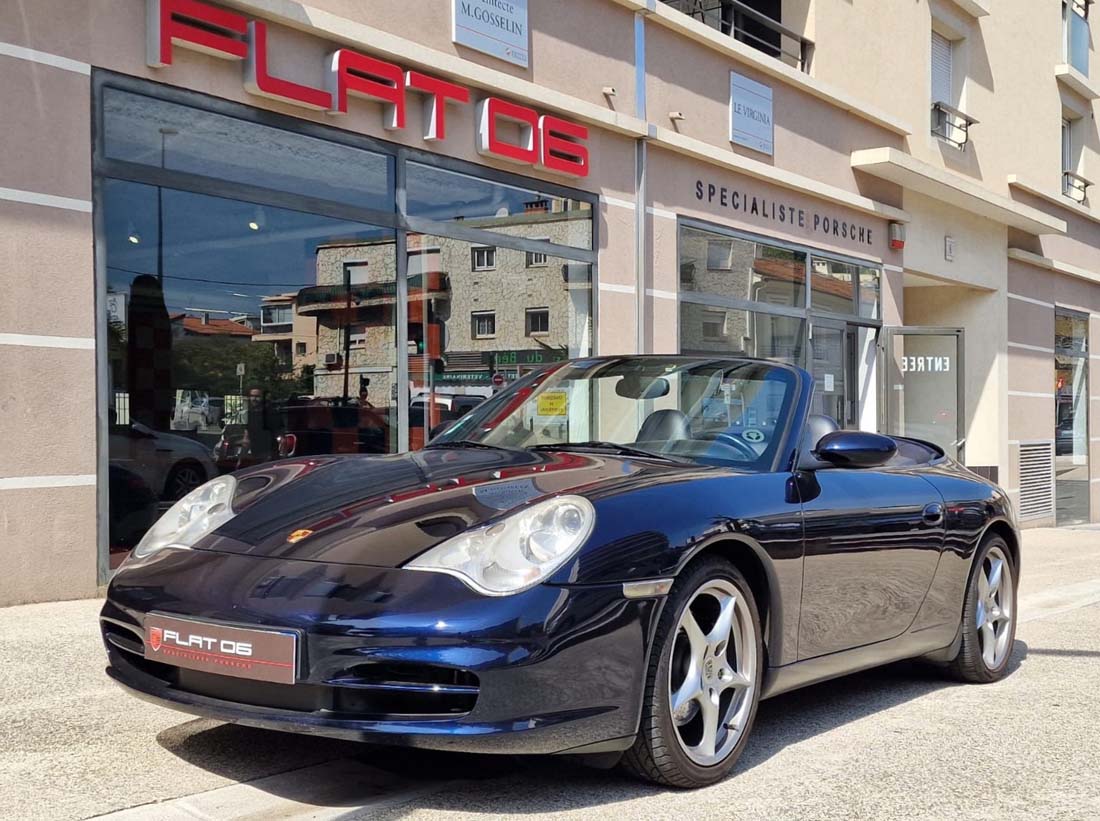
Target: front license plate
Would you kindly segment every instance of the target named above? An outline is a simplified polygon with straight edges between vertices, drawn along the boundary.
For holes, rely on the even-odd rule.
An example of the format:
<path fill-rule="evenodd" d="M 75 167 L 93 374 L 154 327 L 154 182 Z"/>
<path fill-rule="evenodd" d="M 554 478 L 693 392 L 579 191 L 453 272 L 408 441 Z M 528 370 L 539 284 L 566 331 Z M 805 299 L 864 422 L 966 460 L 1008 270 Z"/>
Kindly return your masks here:
<path fill-rule="evenodd" d="M 296 681 L 298 636 L 296 632 L 245 628 L 170 616 L 151 612 L 145 618 L 144 658 L 180 667 L 206 672 L 261 681 L 292 684 Z"/>

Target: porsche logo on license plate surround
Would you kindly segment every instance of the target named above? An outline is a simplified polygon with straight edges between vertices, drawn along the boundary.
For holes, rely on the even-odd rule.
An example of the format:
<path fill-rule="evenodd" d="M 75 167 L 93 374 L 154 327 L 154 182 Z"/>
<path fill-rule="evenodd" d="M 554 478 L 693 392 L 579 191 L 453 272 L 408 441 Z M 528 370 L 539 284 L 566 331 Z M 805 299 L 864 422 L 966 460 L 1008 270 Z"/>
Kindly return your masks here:
<path fill-rule="evenodd" d="M 144 658 L 193 670 L 261 681 L 290 684 L 297 680 L 298 632 L 241 627 L 177 617 L 151 612 L 145 618 Z"/>

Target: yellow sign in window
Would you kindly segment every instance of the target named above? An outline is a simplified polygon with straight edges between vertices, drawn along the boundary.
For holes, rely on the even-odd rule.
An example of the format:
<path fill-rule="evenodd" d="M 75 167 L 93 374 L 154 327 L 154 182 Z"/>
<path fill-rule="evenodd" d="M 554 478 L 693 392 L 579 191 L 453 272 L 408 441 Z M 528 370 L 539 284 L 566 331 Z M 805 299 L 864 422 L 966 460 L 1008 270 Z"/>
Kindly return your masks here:
<path fill-rule="evenodd" d="M 568 393 L 561 391 L 546 392 L 537 398 L 537 415 L 542 416 L 563 416 L 567 415 Z"/>

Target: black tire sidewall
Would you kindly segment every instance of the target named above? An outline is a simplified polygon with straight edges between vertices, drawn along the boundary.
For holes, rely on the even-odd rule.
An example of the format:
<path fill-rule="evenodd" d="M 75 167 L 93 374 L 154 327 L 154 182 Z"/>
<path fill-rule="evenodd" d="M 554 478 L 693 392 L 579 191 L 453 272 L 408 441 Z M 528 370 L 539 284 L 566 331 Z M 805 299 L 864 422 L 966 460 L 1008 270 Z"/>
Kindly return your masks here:
<path fill-rule="evenodd" d="M 983 542 L 976 553 L 972 567 L 964 616 L 964 644 L 960 654 L 971 653 L 972 663 L 980 668 L 980 678 L 985 681 L 994 681 L 1003 677 L 1012 659 L 1018 621 L 1018 578 L 1012 553 L 1001 536 L 991 536 Z M 998 548 L 1005 557 L 1011 574 L 1012 611 L 1008 649 L 1000 665 L 994 668 L 989 668 L 982 656 L 979 629 L 976 625 L 976 620 L 978 597 L 978 580 L 988 554 L 994 547 Z"/>
<path fill-rule="evenodd" d="M 724 778 L 736 763 L 748 741 L 754 724 L 762 686 L 765 661 L 759 612 L 750 587 L 742 574 L 732 564 L 719 560 L 705 560 L 678 579 L 672 590 L 662 614 L 659 634 L 664 638 L 660 646 L 653 649 L 660 654 L 659 663 L 653 668 L 655 677 L 648 709 L 654 711 L 667 744 L 668 751 L 676 766 L 684 775 L 698 786 L 703 786 Z M 743 733 L 735 746 L 721 763 L 703 767 L 694 761 L 681 749 L 676 728 L 673 721 L 666 686 L 676 634 L 676 627 L 693 594 L 706 582 L 715 579 L 723 579 L 733 584 L 746 601 L 752 618 L 757 660 L 753 700 Z"/>

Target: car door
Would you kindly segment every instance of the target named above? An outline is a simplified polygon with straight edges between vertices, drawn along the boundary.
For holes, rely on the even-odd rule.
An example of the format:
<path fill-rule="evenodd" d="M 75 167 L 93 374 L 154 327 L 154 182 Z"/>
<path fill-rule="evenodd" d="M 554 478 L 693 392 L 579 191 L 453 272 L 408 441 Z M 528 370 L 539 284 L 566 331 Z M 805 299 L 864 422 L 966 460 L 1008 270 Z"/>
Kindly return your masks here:
<path fill-rule="evenodd" d="M 887 640 L 904 633 L 912 623 L 929 589 L 944 541 L 944 502 L 938 491 L 913 469 L 867 469 L 828 467 L 800 474 L 805 540 L 802 602 L 799 629 L 799 660 Z"/>

